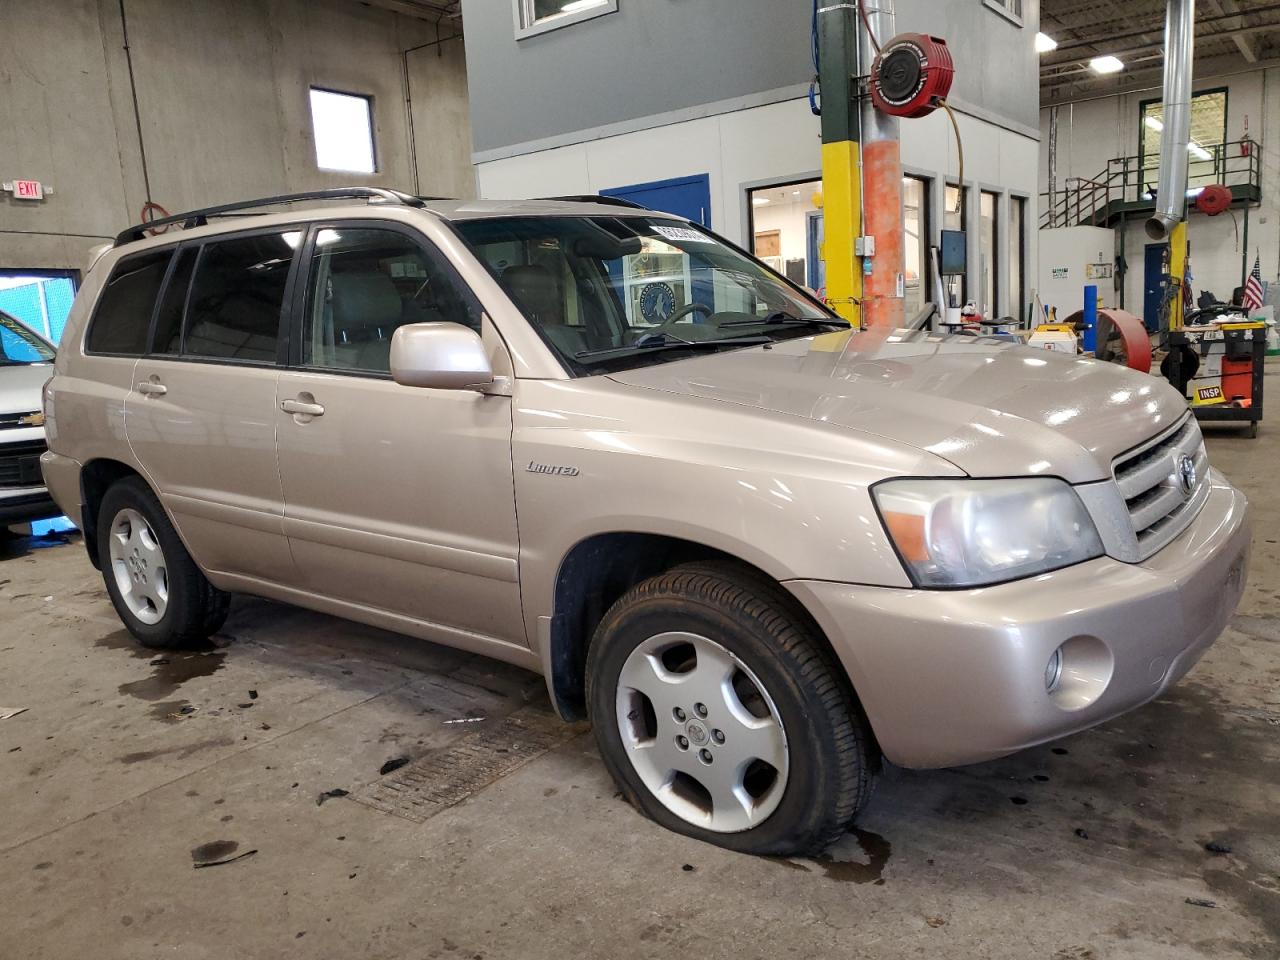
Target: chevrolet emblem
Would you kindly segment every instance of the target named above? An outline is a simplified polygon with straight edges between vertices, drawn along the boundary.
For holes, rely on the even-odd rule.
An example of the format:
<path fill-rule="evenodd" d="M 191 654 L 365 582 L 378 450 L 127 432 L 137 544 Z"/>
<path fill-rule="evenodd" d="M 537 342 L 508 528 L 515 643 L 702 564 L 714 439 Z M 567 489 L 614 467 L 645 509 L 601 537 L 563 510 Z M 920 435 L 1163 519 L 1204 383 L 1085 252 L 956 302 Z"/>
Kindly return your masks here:
<path fill-rule="evenodd" d="M 42 411 L 37 411 L 18 418 L 17 422 L 18 426 L 31 427 L 43 426 L 45 422 L 45 415 Z"/>

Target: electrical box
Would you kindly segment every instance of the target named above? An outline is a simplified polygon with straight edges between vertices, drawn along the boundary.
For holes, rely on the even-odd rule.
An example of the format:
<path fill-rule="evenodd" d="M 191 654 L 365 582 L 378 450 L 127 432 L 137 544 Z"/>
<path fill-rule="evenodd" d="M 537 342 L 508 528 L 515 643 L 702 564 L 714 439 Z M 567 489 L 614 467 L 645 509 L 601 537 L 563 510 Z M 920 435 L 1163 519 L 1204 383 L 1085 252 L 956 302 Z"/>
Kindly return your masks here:
<path fill-rule="evenodd" d="M 939 269 L 942 276 L 952 276 L 965 275 L 967 268 L 967 248 L 965 231 L 943 230 L 941 234 L 940 262 Z"/>

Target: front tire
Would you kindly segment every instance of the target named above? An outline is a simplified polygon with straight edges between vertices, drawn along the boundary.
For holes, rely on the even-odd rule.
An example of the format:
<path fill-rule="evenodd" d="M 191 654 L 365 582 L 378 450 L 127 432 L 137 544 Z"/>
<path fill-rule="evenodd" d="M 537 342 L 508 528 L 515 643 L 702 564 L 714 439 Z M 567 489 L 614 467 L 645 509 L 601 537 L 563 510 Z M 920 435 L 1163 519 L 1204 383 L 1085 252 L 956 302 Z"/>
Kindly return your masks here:
<path fill-rule="evenodd" d="M 146 647 L 164 649 L 182 648 L 198 644 L 222 627 L 229 610 L 229 595 L 213 587 L 196 566 L 153 492 L 140 478 L 132 477 L 115 482 L 106 492 L 99 507 L 97 538 L 104 581 L 111 601 L 126 628 Z"/>
<path fill-rule="evenodd" d="M 667 828 L 738 852 L 772 855 L 811 855 L 821 851 L 845 831 L 869 798 L 880 758 L 851 691 L 822 642 L 789 595 L 772 582 L 729 567 L 694 565 L 678 568 L 637 585 L 612 606 L 596 631 L 587 660 L 587 698 L 597 741 L 607 767 L 632 805 Z"/>

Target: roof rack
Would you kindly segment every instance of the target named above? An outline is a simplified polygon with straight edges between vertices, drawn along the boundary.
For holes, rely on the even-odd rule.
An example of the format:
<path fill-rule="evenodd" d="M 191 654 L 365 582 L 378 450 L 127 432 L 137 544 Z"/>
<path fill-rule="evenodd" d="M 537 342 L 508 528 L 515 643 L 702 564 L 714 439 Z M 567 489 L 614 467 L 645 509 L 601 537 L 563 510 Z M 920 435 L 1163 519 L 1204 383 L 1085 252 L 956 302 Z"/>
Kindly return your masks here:
<path fill-rule="evenodd" d="M 113 246 L 118 246 L 143 239 L 148 231 L 158 227 L 183 223 L 186 227 L 205 226 L 210 217 L 229 215 L 239 211 L 280 204 L 321 200 L 356 199 L 375 199 L 417 208 L 424 206 L 424 199 L 389 189 L 369 187 L 345 187 L 282 195 L 243 201 L 195 210 L 134 225 L 117 235 Z"/>
<path fill-rule="evenodd" d="M 600 195 L 582 194 L 584 195 L 574 195 L 540 198 L 539 199 L 550 201 L 592 203 L 606 205 L 617 206 L 644 210 L 648 209 L 644 205 L 619 197 Z"/>

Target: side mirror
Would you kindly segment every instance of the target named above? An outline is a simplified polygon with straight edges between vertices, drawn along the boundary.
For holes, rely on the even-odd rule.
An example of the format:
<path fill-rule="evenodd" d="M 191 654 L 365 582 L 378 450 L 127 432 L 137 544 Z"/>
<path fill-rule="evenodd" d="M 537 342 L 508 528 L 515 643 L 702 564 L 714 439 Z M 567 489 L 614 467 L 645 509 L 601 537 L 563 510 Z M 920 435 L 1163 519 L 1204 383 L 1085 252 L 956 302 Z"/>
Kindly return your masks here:
<path fill-rule="evenodd" d="M 391 344 L 390 365 L 394 381 L 405 386 L 445 389 L 477 389 L 494 383 L 494 374 L 480 336 L 470 328 L 450 322 L 428 322 L 401 326 L 394 333 Z"/>

